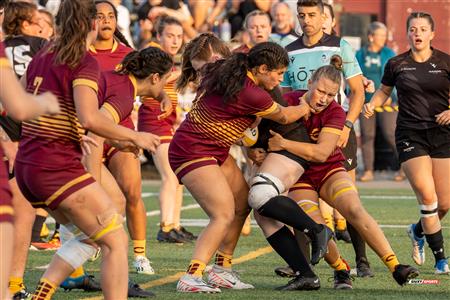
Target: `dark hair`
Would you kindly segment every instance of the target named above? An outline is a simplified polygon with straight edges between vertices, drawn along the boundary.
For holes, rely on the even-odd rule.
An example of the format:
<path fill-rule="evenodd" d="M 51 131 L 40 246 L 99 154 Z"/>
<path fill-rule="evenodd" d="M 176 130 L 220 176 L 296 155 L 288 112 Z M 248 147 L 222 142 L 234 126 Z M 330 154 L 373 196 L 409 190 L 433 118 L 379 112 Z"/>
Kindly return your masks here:
<path fill-rule="evenodd" d="M 128 54 L 122 61 L 117 71 L 115 72 L 122 74 L 130 74 L 134 75 L 137 79 L 144 79 L 152 74 L 156 74 L 163 75 L 170 71 L 173 65 L 173 61 L 169 54 L 160 49 L 156 47 L 148 47 L 139 51 L 133 51 Z"/>
<path fill-rule="evenodd" d="M 11 0 L 0 0 L 0 9 L 6 7 L 10 1 Z"/>
<path fill-rule="evenodd" d="M 297 3 L 297 9 L 301 7 L 319 7 L 320 11 L 323 12 L 324 10 L 324 3 L 321 1 L 323 0 L 298 0 Z"/>
<path fill-rule="evenodd" d="M 232 54 L 226 44 L 212 33 L 202 33 L 187 44 L 183 52 L 181 60 L 181 74 L 177 80 L 176 85 L 176 89 L 181 92 L 185 89 L 189 82 L 196 82 L 198 79 L 198 73 L 192 66 L 191 60 L 196 59 L 208 61 L 207 60 L 211 57 L 213 53 L 219 53 L 224 59 Z"/>
<path fill-rule="evenodd" d="M 60 5 L 58 12 L 55 19 L 58 33 L 53 48 L 56 53 L 56 64 L 67 64 L 69 67 L 74 68 L 78 65 L 86 53 L 86 38 L 88 34 L 92 29 L 93 22 L 96 16 L 96 8 L 93 0 L 79 0 L 75 1 L 71 0 L 63 0 Z"/>
<path fill-rule="evenodd" d="M 16 36 L 22 34 L 21 26 L 24 21 L 32 22 L 33 12 L 37 12 L 38 10 L 37 6 L 34 4 L 26 2 L 10 2 L 5 6 L 4 19 L 2 27 L 5 35 L 12 36 Z"/>
<path fill-rule="evenodd" d="M 222 95 L 225 104 L 235 100 L 235 96 L 240 92 L 244 84 L 247 73 L 251 69 L 265 64 L 269 70 L 273 70 L 289 66 L 289 58 L 285 49 L 279 45 L 272 42 L 264 42 L 257 45 L 250 50 L 248 54 L 240 53 L 236 53 L 226 59 L 209 64 L 205 66 L 205 75 L 200 88 L 210 94 L 215 93 Z"/>
<path fill-rule="evenodd" d="M 336 83 L 340 86 L 341 82 L 341 78 L 343 66 L 343 62 L 341 57 L 338 55 L 333 55 L 330 60 L 330 64 L 328 65 L 323 66 L 319 68 L 313 73 L 311 78 L 311 82 L 316 82 L 320 79 L 324 77 Z"/>
<path fill-rule="evenodd" d="M 434 31 L 435 24 L 433 19 L 431 15 L 429 13 L 423 12 L 413 12 L 408 16 L 406 24 L 407 26 L 406 28 L 407 32 L 408 32 L 411 20 L 417 18 L 422 18 L 427 19 L 429 23 L 431 26 L 431 31 Z"/>
<path fill-rule="evenodd" d="M 122 33 L 120 31 L 118 28 L 117 23 L 115 28 L 114 35 L 117 39 L 117 40 L 125 45 L 130 48 L 133 48 L 129 43 Z M 95 3 L 95 5 L 100 4 L 104 4 L 102 3 L 108 4 L 112 7 L 116 21 L 118 18 L 118 12 L 115 6 L 108 0 L 96 0 Z"/>
<path fill-rule="evenodd" d="M 161 36 L 164 30 L 167 25 L 177 25 L 181 27 L 183 27 L 182 26 L 181 22 L 174 18 L 169 16 L 161 16 L 156 23 L 156 32 Z"/>

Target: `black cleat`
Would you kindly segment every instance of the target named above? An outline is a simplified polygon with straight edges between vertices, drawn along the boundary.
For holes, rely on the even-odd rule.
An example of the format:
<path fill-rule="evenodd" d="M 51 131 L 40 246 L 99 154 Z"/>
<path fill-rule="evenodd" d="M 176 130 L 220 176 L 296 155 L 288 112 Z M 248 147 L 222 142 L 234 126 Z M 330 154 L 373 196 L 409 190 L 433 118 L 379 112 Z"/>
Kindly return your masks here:
<path fill-rule="evenodd" d="M 283 291 L 304 290 L 316 290 L 320 289 L 320 281 L 318 277 L 317 276 L 311 277 L 303 277 L 302 275 L 298 275 L 293 279 L 289 281 L 286 285 L 279 287 L 276 288 L 276 290 Z"/>
<path fill-rule="evenodd" d="M 24 289 L 21 290 L 13 295 L 12 299 L 15 300 L 30 300 L 32 298 L 32 294 L 26 290 Z"/>
<path fill-rule="evenodd" d="M 367 259 L 368 258 L 362 257 L 357 261 L 356 266 L 356 268 L 357 276 L 362 278 L 369 277 L 374 277 L 374 275 L 370 267 L 370 265 Z"/>
<path fill-rule="evenodd" d="M 351 243 L 351 238 L 349 232 L 346 230 L 336 230 L 335 233 L 336 239 L 337 241 L 341 240 L 345 242 L 346 243 Z"/>
<path fill-rule="evenodd" d="M 296 274 L 290 266 L 287 266 L 283 267 L 279 267 L 274 269 L 274 271 L 278 276 L 283 277 L 292 278 L 296 276 Z"/>
<path fill-rule="evenodd" d="M 131 297 L 140 298 L 149 298 L 157 296 L 153 293 L 149 291 L 144 290 L 136 283 L 130 280 L 128 282 L 128 297 L 133 298 Z"/>
<path fill-rule="evenodd" d="M 344 289 L 353 289 L 352 286 L 352 279 L 350 275 L 350 271 L 344 270 L 340 270 L 342 271 L 334 271 L 334 289 L 339 289 L 337 290 Z"/>
<path fill-rule="evenodd" d="M 181 233 L 181 234 L 184 238 L 188 240 L 193 241 L 197 239 L 197 236 L 192 233 L 193 232 L 188 231 L 185 227 L 181 226 L 180 227 L 177 233 Z"/>
<path fill-rule="evenodd" d="M 415 278 L 419 275 L 419 271 L 415 268 L 411 266 L 399 264 L 395 267 L 395 271 L 392 274 L 392 275 L 397 283 L 402 286 L 403 285 L 407 283 L 409 279 L 411 279 Z"/>
<path fill-rule="evenodd" d="M 75 278 L 67 278 L 61 283 L 60 287 L 64 289 L 64 290 L 81 289 L 87 292 L 96 292 L 101 291 L 101 287 L 99 282 L 97 281 L 93 275 L 87 275 L 88 274 Z"/>
<path fill-rule="evenodd" d="M 156 239 L 160 242 L 171 243 L 182 244 L 189 241 L 186 239 L 179 233 L 174 229 L 172 229 L 168 232 L 165 232 L 161 229 L 160 229 L 157 234 L 157 235 Z"/>
<path fill-rule="evenodd" d="M 307 234 L 311 239 L 311 263 L 312 265 L 316 265 L 324 256 L 327 252 L 328 250 L 327 248 L 328 242 L 333 236 L 333 232 L 328 226 L 321 224 L 318 225 L 323 227 L 321 232 L 315 234 L 311 232 Z"/>

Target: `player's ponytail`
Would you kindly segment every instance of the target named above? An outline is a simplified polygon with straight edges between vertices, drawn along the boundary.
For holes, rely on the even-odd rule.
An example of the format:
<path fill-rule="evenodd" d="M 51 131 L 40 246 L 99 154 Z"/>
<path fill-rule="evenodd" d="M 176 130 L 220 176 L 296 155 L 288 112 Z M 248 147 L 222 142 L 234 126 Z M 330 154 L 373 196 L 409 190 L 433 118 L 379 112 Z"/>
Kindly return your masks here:
<path fill-rule="evenodd" d="M 57 29 L 57 37 L 53 46 L 53 49 L 56 53 L 56 64 L 65 64 L 74 69 L 80 62 L 86 53 L 86 39 L 89 33 L 93 28 L 94 21 L 96 17 L 96 8 L 93 0 L 82 0 L 72 1 L 66 0 L 61 2 L 58 12 L 55 18 Z"/>
<path fill-rule="evenodd" d="M 330 65 L 323 66 L 317 69 L 313 74 L 311 78 L 312 83 L 313 82 L 317 82 L 320 78 L 324 77 L 340 85 L 341 83 L 341 76 L 343 68 L 343 62 L 342 58 L 338 55 L 333 55 L 330 60 Z"/>
<path fill-rule="evenodd" d="M 173 63 L 172 59 L 169 54 L 156 47 L 150 47 L 137 51 L 133 51 L 128 54 L 123 60 L 118 68 L 117 72 L 121 74 L 130 74 L 134 75 L 137 79 L 144 79 L 153 74 L 158 74 L 161 76 L 167 73 L 172 69 Z"/>
<path fill-rule="evenodd" d="M 287 53 L 283 47 L 271 42 L 265 43 L 261 43 L 252 48 L 248 54 L 238 53 L 234 54 L 225 60 L 208 65 L 205 69 L 205 76 L 201 88 L 208 93 L 216 93 L 222 95 L 225 104 L 235 100 L 236 95 L 242 90 L 248 71 L 265 64 L 268 70 L 273 70 L 287 67 L 289 63 L 289 59 Z"/>

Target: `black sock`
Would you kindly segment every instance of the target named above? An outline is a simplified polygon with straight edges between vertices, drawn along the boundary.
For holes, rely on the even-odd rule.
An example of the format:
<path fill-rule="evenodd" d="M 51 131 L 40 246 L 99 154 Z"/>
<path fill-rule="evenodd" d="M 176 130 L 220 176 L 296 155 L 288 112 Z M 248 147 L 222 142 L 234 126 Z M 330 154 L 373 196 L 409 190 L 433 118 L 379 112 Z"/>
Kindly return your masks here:
<path fill-rule="evenodd" d="M 292 232 L 285 225 L 282 228 L 270 236 L 266 238 L 269 243 L 272 247 L 285 261 L 295 272 L 300 272 L 301 275 L 307 277 L 314 277 L 315 275 L 311 269 L 309 264 L 298 246 L 295 238 Z"/>
<path fill-rule="evenodd" d="M 34 223 L 32 228 L 32 232 L 31 241 L 33 242 L 37 242 L 41 240 L 40 236 L 42 228 L 43 225 L 46 219 L 47 218 L 39 215 L 36 215 Z"/>
<path fill-rule="evenodd" d="M 307 233 L 311 231 L 315 233 L 322 231 L 323 227 L 312 220 L 291 198 L 284 196 L 280 195 L 272 198 L 261 207 L 258 211 L 261 215 L 274 219 L 292 227 L 300 231 Z"/>
<path fill-rule="evenodd" d="M 55 223 L 55 226 L 54 233 L 59 233 L 60 225 L 59 223 Z"/>
<path fill-rule="evenodd" d="M 364 240 L 355 228 L 348 222 L 347 223 L 347 229 L 350 235 L 352 244 L 355 252 L 355 262 L 359 262 L 361 258 L 365 258 L 367 261 L 366 252 L 366 244 Z"/>
<path fill-rule="evenodd" d="M 304 255 L 308 262 L 310 262 L 311 258 L 310 240 L 309 239 L 306 235 L 306 234 L 300 231 L 296 230 L 294 230 L 294 234 L 298 245 L 300 249 Z"/>
<path fill-rule="evenodd" d="M 442 229 L 437 232 L 432 234 L 425 234 L 426 239 L 429 246 L 433 253 L 436 262 L 441 259 L 445 259 L 444 245 L 444 241 L 442 233 Z"/>
<path fill-rule="evenodd" d="M 421 238 L 423 238 L 424 234 L 422 224 L 420 218 L 414 229 L 414 233 L 416 237 Z"/>

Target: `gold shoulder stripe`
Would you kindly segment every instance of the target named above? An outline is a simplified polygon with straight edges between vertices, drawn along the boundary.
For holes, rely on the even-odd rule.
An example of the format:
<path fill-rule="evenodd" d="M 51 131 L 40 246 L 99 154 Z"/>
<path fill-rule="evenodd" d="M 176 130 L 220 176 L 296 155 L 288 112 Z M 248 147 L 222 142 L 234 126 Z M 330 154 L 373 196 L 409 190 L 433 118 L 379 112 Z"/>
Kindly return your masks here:
<path fill-rule="evenodd" d="M 79 78 L 81 79 L 76 79 L 72 82 L 72 86 L 74 87 L 79 85 L 83 85 L 87 86 L 91 88 L 97 93 L 98 91 L 98 87 L 97 82 L 93 81 L 94 80 Z"/>
<path fill-rule="evenodd" d="M 0 57 L 0 67 L 11 68 L 11 65 L 9 61 L 6 57 L 2 57 L 1 59 Z"/>
<path fill-rule="evenodd" d="M 254 115 L 258 116 L 265 116 L 270 114 L 276 110 L 278 106 L 279 105 L 275 102 L 273 102 L 271 106 L 267 109 L 263 111 L 259 112 Z"/>
<path fill-rule="evenodd" d="M 119 114 L 115 108 L 109 103 L 108 104 L 107 102 L 102 105 L 101 110 L 103 110 L 107 112 L 112 116 L 115 123 L 118 124 L 120 122 L 120 118 Z"/>
<path fill-rule="evenodd" d="M 6 214 L 13 215 L 14 213 L 14 208 L 13 210 L 12 206 L 6 205 L 1 205 L 0 208 L 0 214 Z"/>
<path fill-rule="evenodd" d="M 343 131 L 335 128 L 327 127 L 323 127 L 321 131 L 322 132 L 326 132 L 335 134 L 340 136 L 342 132 Z"/>

